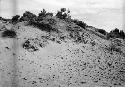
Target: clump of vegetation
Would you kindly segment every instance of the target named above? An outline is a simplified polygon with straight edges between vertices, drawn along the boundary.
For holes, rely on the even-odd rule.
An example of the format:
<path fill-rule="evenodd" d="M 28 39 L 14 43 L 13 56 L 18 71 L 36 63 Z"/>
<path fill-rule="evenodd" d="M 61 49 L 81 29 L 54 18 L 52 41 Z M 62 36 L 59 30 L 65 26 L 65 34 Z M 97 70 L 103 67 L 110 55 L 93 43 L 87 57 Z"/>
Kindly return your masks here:
<path fill-rule="evenodd" d="M 38 14 L 37 21 L 42 21 L 45 17 L 49 16 L 52 17 L 53 15 L 53 13 L 46 12 L 46 10 L 44 9 Z"/>
<path fill-rule="evenodd" d="M 4 30 L 6 31 L 2 32 L 2 37 L 13 38 L 15 38 L 17 36 L 15 31 L 11 30 Z"/>
<path fill-rule="evenodd" d="M 82 21 L 80 21 L 76 19 L 74 19 L 73 22 L 77 25 L 85 29 L 87 26 L 87 24 Z"/>
<path fill-rule="evenodd" d="M 27 22 L 35 20 L 37 17 L 36 15 L 28 11 L 26 11 L 23 15 L 22 17 L 21 15 L 20 21 L 29 21 Z"/>
<path fill-rule="evenodd" d="M 39 28 L 40 30 L 44 30 L 48 32 L 51 32 L 49 31 L 54 30 L 50 24 L 42 22 L 30 22 L 30 25 L 34 25 L 32 26 Z"/>
<path fill-rule="evenodd" d="M 44 8 L 38 15 L 38 17 L 45 17 L 47 12 L 46 11 Z"/>
<path fill-rule="evenodd" d="M 12 22 L 13 24 L 18 22 L 18 21 L 20 17 L 21 16 L 17 15 L 12 17 Z"/>
<path fill-rule="evenodd" d="M 118 38 L 125 39 L 125 32 L 124 34 L 123 30 L 118 30 L 120 29 L 116 28 L 115 29 L 109 32 L 107 36 L 107 39 L 114 38 Z"/>
<path fill-rule="evenodd" d="M 57 12 L 56 17 L 62 19 L 64 19 L 71 18 L 70 13 L 70 11 L 68 10 L 65 9 L 67 8 L 61 8 L 60 11 Z"/>
<path fill-rule="evenodd" d="M 107 32 L 105 30 L 101 29 L 97 29 L 98 32 L 104 35 L 106 35 Z"/>
<path fill-rule="evenodd" d="M 30 52 L 37 51 L 38 49 L 38 47 L 37 47 L 32 44 L 31 43 L 29 39 L 28 40 L 27 39 L 23 45 L 23 48 L 29 51 Z"/>

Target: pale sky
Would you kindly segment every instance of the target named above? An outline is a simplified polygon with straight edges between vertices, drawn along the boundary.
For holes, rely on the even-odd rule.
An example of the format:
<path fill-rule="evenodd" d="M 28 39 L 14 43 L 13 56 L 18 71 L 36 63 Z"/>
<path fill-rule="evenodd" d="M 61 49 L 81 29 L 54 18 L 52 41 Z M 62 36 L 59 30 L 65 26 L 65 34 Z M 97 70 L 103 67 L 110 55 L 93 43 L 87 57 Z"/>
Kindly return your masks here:
<path fill-rule="evenodd" d="M 99 28 L 104 29 L 107 31 L 109 31 L 115 28 L 123 29 L 124 24 L 123 19 L 124 18 L 123 15 L 124 11 L 123 9 L 124 3 L 123 5 L 123 0 L 15 0 L 16 1 L 17 1 L 17 8 L 16 10 L 18 14 L 22 15 L 26 10 L 29 11 L 34 12 L 32 13 L 38 14 L 44 7 L 47 11 L 56 13 L 59 9 L 64 7 L 65 8 L 69 9 L 71 12 L 71 16 L 74 18 L 81 20 L 85 22 L 89 25 Z M 13 6 L 14 0 L 5 0 L 0 0 L 1 1 L 0 6 L 0 15 L 7 18 L 12 17 L 12 16 L 14 13 Z"/>

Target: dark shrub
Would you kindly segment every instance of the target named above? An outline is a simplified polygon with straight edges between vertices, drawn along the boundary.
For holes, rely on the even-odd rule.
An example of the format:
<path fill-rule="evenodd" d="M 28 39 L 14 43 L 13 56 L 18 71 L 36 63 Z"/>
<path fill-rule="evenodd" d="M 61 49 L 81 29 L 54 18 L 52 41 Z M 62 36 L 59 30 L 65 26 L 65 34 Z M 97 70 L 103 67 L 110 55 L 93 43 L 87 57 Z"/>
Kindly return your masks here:
<path fill-rule="evenodd" d="M 35 46 L 31 44 L 31 43 L 29 39 L 28 40 L 27 39 L 25 43 L 22 44 L 24 45 L 22 45 L 24 49 L 28 50 L 29 52 L 33 52 L 39 50 L 38 47 Z"/>
<path fill-rule="evenodd" d="M 42 23 L 38 25 L 39 28 L 46 31 L 50 32 L 52 29 L 51 25 Z"/>
<path fill-rule="evenodd" d="M 112 33 L 116 36 L 115 37 L 119 38 L 120 37 L 119 30 L 120 29 L 115 28 L 117 29 L 115 29 L 112 31 L 110 32 Z"/>
<path fill-rule="evenodd" d="M 48 16 L 52 17 L 53 15 L 53 13 L 46 12 L 46 10 L 44 8 L 38 15 L 37 21 L 42 21 L 44 17 Z"/>
<path fill-rule="evenodd" d="M 124 34 L 123 30 L 119 30 L 121 31 L 119 33 L 121 38 L 125 39 L 125 32 Z"/>
<path fill-rule="evenodd" d="M 97 31 L 102 34 L 106 35 L 106 31 L 102 29 L 98 29 Z"/>
<path fill-rule="evenodd" d="M 61 19 L 65 19 L 70 18 L 70 11 L 68 10 L 65 9 L 67 8 L 61 8 L 60 11 L 57 12 L 56 17 Z"/>
<path fill-rule="evenodd" d="M 38 17 L 36 15 L 28 11 L 26 11 L 20 19 L 20 21 L 29 21 L 34 20 Z"/>
<path fill-rule="evenodd" d="M 112 32 L 118 34 L 119 33 L 119 29 L 117 28 L 115 28 L 115 29 L 110 32 Z"/>
<path fill-rule="evenodd" d="M 62 17 L 62 19 L 66 19 L 68 15 L 66 14 L 68 13 L 64 13 Z"/>
<path fill-rule="evenodd" d="M 52 27 L 50 24 L 46 23 L 46 24 L 42 22 L 40 23 L 41 22 L 36 22 L 32 21 L 32 23 L 30 20 L 30 25 L 34 25 L 32 26 L 39 28 L 40 30 L 44 30 L 48 32 L 49 32 L 54 29 Z"/>
<path fill-rule="evenodd" d="M 66 8 L 61 8 L 61 12 L 65 12 L 66 10 Z"/>
<path fill-rule="evenodd" d="M 117 29 L 115 29 L 111 31 L 110 30 L 110 34 L 109 32 L 107 36 L 108 39 L 113 38 L 118 38 L 125 39 L 125 32 L 124 34 L 123 30 L 118 31 L 120 30 L 116 28 Z"/>
<path fill-rule="evenodd" d="M 56 15 L 56 17 L 61 18 L 59 19 L 63 19 L 62 12 L 58 11 Z"/>
<path fill-rule="evenodd" d="M 46 13 L 46 16 L 51 16 L 52 18 L 53 14 L 54 13 Z"/>
<path fill-rule="evenodd" d="M 16 36 L 16 32 L 12 30 L 7 30 L 2 33 L 2 37 L 15 38 Z"/>
<path fill-rule="evenodd" d="M 19 20 L 20 16 L 18 15 L 14 16 L 12 18 L 12 23 L 15 23 Z"/>
<path fill-rule="evenodd" d="M 41 12 L 41 13 L 38 14 L 38 17 L 45 17 L 46 15 L 46 10 L 44 8 Z"/>
<path fill-rule="evenodd" d="M 107 39 L 113 38 L 114 36 L 110 33 L 107 34 Z"/>
<path fill-rule="evenodd" d="M 83 22 L 76 19 L 74 19 L 73 22 L 77 25 L 85 29 L 87 25 L 87 24 Z"/>
<path fill-rule="evenodd" d="M 109 33 L 116 38 L 119 38 L 120 37 L 119 33 L 119 29 L 116 28 Z"/>

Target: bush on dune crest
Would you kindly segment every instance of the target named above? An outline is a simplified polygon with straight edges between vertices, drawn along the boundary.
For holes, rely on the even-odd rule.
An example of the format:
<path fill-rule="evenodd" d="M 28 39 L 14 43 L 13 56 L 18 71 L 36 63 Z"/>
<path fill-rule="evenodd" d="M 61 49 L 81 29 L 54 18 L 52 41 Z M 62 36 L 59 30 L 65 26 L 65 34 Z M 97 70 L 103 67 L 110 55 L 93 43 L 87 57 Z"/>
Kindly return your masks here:
<path fill-rule="evenodd" d="M 60 11 L 57 12 L 56 17 L 62 19 L 64 19 L 71 18 L 70 13 L 70 11 L 65 8 L 61 8 Z"/>
<path fill-rule="evenodd" d="M 20 17 L 21 16 L 17 15 L 12 17 L 12 22 L 13 24 L 18 22 L 18 21 Z"/>
<path fill-rule="evenodd" d="M 28 11 L 27 10 L 24 14 L 23 12 L 23 17 L 22 15 L 20 19 L 21 23 L 23 21 L 30 21 L 34 20 L 37 16 L 34 14 Z"/>
<path fill-rule="evenodd" d="M 113 38 L 118 38 L 125 39 L 125 34 L 123 30 L 118 30 L 120 29 L 116 28 L 113 30 L 109 32 L 111 33 L 108 33 L 107 37 L 108 39 Z"/>

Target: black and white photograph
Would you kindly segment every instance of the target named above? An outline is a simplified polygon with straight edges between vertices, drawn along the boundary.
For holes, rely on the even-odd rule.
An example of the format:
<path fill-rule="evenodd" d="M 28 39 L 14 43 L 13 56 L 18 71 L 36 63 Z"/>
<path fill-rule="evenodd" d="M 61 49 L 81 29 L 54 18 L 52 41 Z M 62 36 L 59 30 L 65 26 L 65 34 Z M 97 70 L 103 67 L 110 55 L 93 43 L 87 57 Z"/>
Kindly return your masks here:
<path fill-rule="evenodd" d="M 125 23 L 124 19 L 125 11 L 124 6 L 125 8 L 124 0 L 0 0 L 0 87 L 125 87 Z"/>

